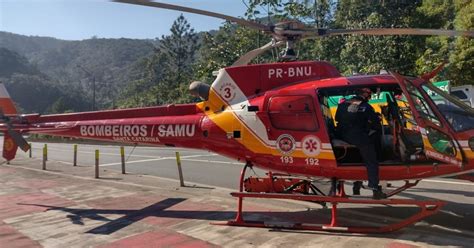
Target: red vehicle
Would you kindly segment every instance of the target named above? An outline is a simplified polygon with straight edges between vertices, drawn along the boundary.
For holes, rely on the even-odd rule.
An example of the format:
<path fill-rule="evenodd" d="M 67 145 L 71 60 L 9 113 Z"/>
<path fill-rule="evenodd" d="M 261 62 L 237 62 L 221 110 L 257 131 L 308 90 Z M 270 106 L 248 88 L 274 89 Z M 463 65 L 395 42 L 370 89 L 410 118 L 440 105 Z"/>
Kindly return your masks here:
<path fill-rule="evenodd" d="M 240 178 L 240 191 L 232 194 L 239 199 L 237 218 L 223 224 L 259 227 L 276 227 L 300 229 L 357 232 L 384 232 L 396 230 L 435 213 L 445 204 L 440 200 L 378 199 L 347 197 L 342 181 L 367 180 L 367 172 L 357 148 L 337 138 L 335 128 L 334 114 L 328 105 L 337 97 L 353 95 L 358 88 L 369 88 L 379 96 L 384 95 L 385 103 L 379 104 L 383 118 L 382 155 L 380 162 L 380 180 L 404 180 L 407 184 L 386 194 L 390 197 L 415 185 L 424 178 L 465 174 L 474 171 L 474 110 L 427 82 L 434 73 L 418 78 L 408 78 L 392 72 L 386 75 L 374 75 L 343 77 L 335 67 L 326 62 L 301 61 L 290 61 L 293 57 L 293 43 L 303 38 L 316 38 L 322 36 L 348 34 L 379 35 L 462 35 L 472 37 L 474 32 L 416 29 L 383 29 L 341 30 L 309 29 L 296 22 L 279 23 L 271 27 L 219 14 L 171 5 L 145 1 L 117 1 L 209 15 L 229 20 L 261 30 L 272 35 L 274 40 L 263 47 L 249 52 L 231 66 L 220 70 L 215 80 L 211 85 L 195 82 L 190 87 L 192 93 L 200 96 L 204 100 L 196 104 L 185 104 L 143 108 L 48 115 L 33 114 L 17 115 L 4 87 L 1 96 L 5 123 L 0 125 L 1 130 L 6 132 L 3 153 L 4 158 L 10 160 L 14 158 L 18 145 L 26 151 L 29 147 L 19 133 L 38 133 L 59 136 L 158 146 L 180 147 L 209 150 L 246 163 Z M 246 222 L 241 211 L 244 197 L 291 199 L 332 203 L 332 220 L 330 224 L 318 226 L 301 223 L 278 225 L 262 222 Z M 420 207 L 420 212 L 400 222 L 381 227 L 357 227 L 340 225 L 337 220 L 337 207 L 339 203 L 403 205 L 415 205 Z M 251 59 L 270 48 L 287 43 L 285 62 L 265 64 L 248 65 Z M 320 178 L 328 178 L 333 180 L 333 190 L 327 196 L 312 183 Z M 267 178 L 245 177 L 245 169 L 250 166 L 256 166 L 269 170 Z"/>

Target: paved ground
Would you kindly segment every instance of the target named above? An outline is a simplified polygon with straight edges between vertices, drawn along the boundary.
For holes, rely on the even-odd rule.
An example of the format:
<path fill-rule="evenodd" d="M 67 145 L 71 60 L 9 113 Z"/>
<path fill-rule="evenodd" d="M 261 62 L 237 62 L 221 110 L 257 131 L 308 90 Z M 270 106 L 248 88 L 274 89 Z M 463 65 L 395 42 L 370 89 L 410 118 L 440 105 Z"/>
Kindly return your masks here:
<path fill-rule="evenodd" d="M 115 170 L 105 167 L 101 167 L 101 179 L 92 179 L 93 173 L 90 166 L 83 165 L 75 167 L 52 161 L 48 162 L 47 171 L 41 171 L 41 160 L 20 157 L 8 165 L 0 165 L 0 247 L 256 247 L 416 247 L 439 246 L 473 247 L 474 233 L 472 229 L 461 231 L 436 225 L 436 221 L 421 222 L 414 226 L 393 233 L 380 235 L 340 234 L 334 233 L 302 232 L 210 225 L 209 222 L 231 219 L 235 216 L 236 200 L 229 196 L 229 190 L 222 188 L 203 185 L 180 188 L 176 180 L 136 174 L 122 175 Z M 304 220 L 316 223 L 327 223 L 329 211 L 318 205 L 277 201 L 245 201 L 246 219 L 282 221 L 286 220 L 299 221 Z M 341 221 L 350 224 L 361 224 L 372 222 L 380 224 L 394 219 L 388 206 L 366 208 L 365 214 L 360 211 L 347 210 L 342 212 Z M 378 214 L 376 219 L 371 213 L 386 211 L 387 217 Z M 454 220 L 460 217 L 454 213 L 451 218 Z"/>

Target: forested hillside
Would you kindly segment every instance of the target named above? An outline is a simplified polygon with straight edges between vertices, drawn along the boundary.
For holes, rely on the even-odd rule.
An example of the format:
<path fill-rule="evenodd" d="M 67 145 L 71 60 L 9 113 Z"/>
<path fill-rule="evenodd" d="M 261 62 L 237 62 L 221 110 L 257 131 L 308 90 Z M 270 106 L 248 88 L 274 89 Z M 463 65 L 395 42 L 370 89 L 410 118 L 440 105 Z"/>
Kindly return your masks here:
<path fill-rule="evenodd" d="M 120 39 L 91 39 L 80 41 L 66 41 L 44 37 L 31 37 L 4 32 L 0 32 L 0 62 L 1 66 L 0 78 L 7 86 L 15 100 L 24 111 L 52 112 L 92 110 L 93 87 L 94 81 L 96 86 L 96 109 L 107 108 L 112 108 L 119 94 L 133 75 L 134 65 L 139 60 L 152 54 L 154 47 L 154 41 L 146 40 Z M 32 92 L 34 97 L 28 97 L 28 89 Z M 20 88 L 24 92 L 17 92 Z M 44 94 L 36 94 L 40 92 Z"/>
<path fill-rule="evenodd" d="M 182 15 L 173 24 L 170 35 L 150 40 L 116 39 L 102 39 L 94 38 L 81 41 L 67 41 L 43 37 L 30 37 L 0 32 L 0 80 L 4 81 L 15 99 L 25 111 L 56 112 L 90 110 L 94 107 L 93 95 L 95 86 L 95 109 L 145 106 L 195 101 L 186 91 L 190 81 L 199 80 L 210 83 L 214 80 L 212 72 L 231 64 L 243 54 L 270 41 L 270 37 L 244 27 L 227 24 L 209 33 L 197 33 Z M 406 75 L 420 75 L 431 70 L 445 60 L 449 63 L 435 80 L 450 80 L 454 84 L 474 84 L 474 40 L 460 37 L 388 36 L 360 36 L 352 35 L 310 40 L 299 43 L 296 48 L 301 60 L 325 60 L 331 62 L 345 75 L 371 73 L 377 73 L 381 70 L 395 70 Z M 312 26 L 323 28 L 365 28 L 400 27 L 469 30 L 474 29 L 474 2 L 468 0 L 398 1 L 334 0 L 285 1 L 281 0 L 247 0 L 248 10 L 245 17 L 253 20 L 274 22 L 287 19 L 298 19 Z M 272 51 L 255 59 L 252 63 L 270 62 L 278 60 L 279 51 Z"/>

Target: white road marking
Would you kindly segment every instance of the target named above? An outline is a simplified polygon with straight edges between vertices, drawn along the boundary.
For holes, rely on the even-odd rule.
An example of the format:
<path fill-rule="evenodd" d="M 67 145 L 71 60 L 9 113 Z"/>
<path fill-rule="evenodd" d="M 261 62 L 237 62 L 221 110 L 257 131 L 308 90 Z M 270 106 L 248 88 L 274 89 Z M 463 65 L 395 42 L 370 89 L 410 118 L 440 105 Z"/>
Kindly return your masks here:
<path fill-rule="evenodd" d="M 236 164 L 240 164 L 238 163 L 229 162 L 221 161 L 199 160 L 192 159 L 188 159 L 186 158 L 200 157 L 204 157 L 209 155 L 189 155 L 187 156 L 182 156 L 179 158 L 183 161 L 189 161 L 204 162 L 215 163 Z M 127 161 L 126 164 L 140 163 L 153 161 L 168 160 L 174 160 L 177 158 L 175 157 L 162 157 L 156 158 L 151 159 L 137 160 Z M 121 165 L 121 162 L 116 162 L 114 163 L 99 164 L 100 167 L 107 166 Z M 72 165 L 74 163 L 61 160 L 55 160 L 53 159 L 54 162 L 56 162 L 64 164 Z"/>
<path fill-rule="evenodd" d="M 420 182 L 424 182 L 441 183 L 447 184 L 462 185 L 467 185 L 469 186 L 474 185 L 474 182 L 458 182 L 441 180 L 425 179 Z"/>
<path fill-rule="evenodd" d="M 195 153 L 198 152 L 202 152 L 202 150 L 187 148 L 174 147 L 152 146 L 136 146 L 136 148 L 140 148 L 140 150 L 150 150 L 154 151 L 159 150 L 164 150 L 183 151 L 191 152 Z M 107 147 L 108 149 L 117 148 L 121 146 L 120 144 L 114 145 L 105 145 L 99 144 L 95 145 L 91 144 L 78 144 L 78 146 L 91 147 L 89 148 L 103 147 Z M 47 144 L 50 146 L 60 145 L 61 146 L 75 144 L 73 143 L 57 143 L 37 142 L 30 142 L 33 144 L 31 145 L 40 144 L 40 147 L 34 147 L 32 148 L 38 149 L 42 149 L 42 144 Z M 128 145 L 124 144 L 123 147 L 133 149 L 134 145 Z"/>
<path fill-rule="evenodd" d="M 147 159 L 141 160 L 137 160 L 127 161 L 126 164 L 138 163 L 154 161 L 157 161 L 171 159 L 176 159 L 176 157 L 159 157 L 161 158 Z M 188 156 L 181 156 L 180 159 L 182 160 L 186 160 L 186 158 L 199 157 L 203 157 L 208 155 L 190 155 Z M 119 163 L 114 163 L 100 164 L 101 167 L 106 166 L 121 165 L 121 162 L 117 162 Z"/>
<path fill-rule="evenodd" d="M 140 155 L 133 155 L 135 154 L 127 155 L 126 153 L 125 157 L 135 157 L 148 158 L 157 159 L 161 158 L 160 156 Z M 49 146 L 48 150 L 52 151 L 67 152 L 71 152 L 73 151 L 68 149 L 64 149 L 50 148 Z M 100 152 L 100 155 L 115 156 L 121 156 L 119 152 L 119 151 L 116 153 L 114 153 Z M 216 156 L 218 155 L 214 153 L 210 153 L 205 155 L 204 154 L 194 155 L 189 155 L 192 156 Z M 80 151 L 79 149 L 78 153 L 83 154 L 95 154 L 95 151 L 90 151 L 92 152 L 86 151 Z M 186 150 L 181 150 L 184 151 L 189 152 Z"/>
<path fill-rule="evenodd" d="M 140 163 L 145 162 L 158 161 L 168 159 L 170 158 L 163 157 L 165 158 L 161 158 L 149 159 L 141 160 L 127 161 L 126 164 Z M 118 162 L 114 163 L 101 164 L 98 166 L 103 167 L 108 166 L 121 165 L 121 162 Z"/>
<path fill-rule="evenodd" d="M 229 164 L 241 165 L 245 165 L 245 163 L 237 162 L 220 161 L 203 160 L 193 159 L 183 159 L 181 160 L 196 162 L 201 162 L 212 163 Z"/>
<path fill-rule="evenodd" d="M 159 156 L 140 155 L 135 155 L 131 154 L 133 155 L 125 155 L 126 157 L 130 156 L 131 157 L 135 157 L 152 158 L 159 158 Z M 100 152 L 100 155 L 117 156 L 121 156 L 119 152 L 119 151 L 116 153 L 112 153 Z M 72 152 L 72 150 L 66 150 L 53 148 L 49 148 L 47 149 L 52 151 L 67 152 Z M 86 151 L 78 151 L 78 153 L 87 154 L 95 154 L 95 151 L 90 152 Z"/>

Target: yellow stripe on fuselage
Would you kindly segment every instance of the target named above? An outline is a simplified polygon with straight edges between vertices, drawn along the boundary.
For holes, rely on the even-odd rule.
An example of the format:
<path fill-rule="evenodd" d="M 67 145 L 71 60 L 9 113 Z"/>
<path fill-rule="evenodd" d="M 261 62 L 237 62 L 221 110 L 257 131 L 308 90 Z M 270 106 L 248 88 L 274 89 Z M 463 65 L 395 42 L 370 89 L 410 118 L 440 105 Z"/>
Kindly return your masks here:
<path fill-rule="evenodd" d="M 274 145 L 265 143 L 254 131 L 247 127 L 243 121 L 239 119 L 238 115 L 230 107 L 226 102 L 221 99 L 215 91 L 211 87 L 208 101 L 201 103 L 197 105 L 207 116 L 210 120 L 227 133 L 231 133 L 235 130 L 241 130 L 241 138 L 236 140 L 249 150 L 255 153 L 272 155 L 277 156 L 282 156 L 282 154 L 278 151 Z M 320 159 L 331 159 L 335 160 L 334 153 L 326 151 L 322 151 L 317 157 Z M 297 148 L 290 156 L 303 158 L 307 157 L 302 150 Z M 209 111 L 205 111 L 206 106 L 209 107 Z"/>

